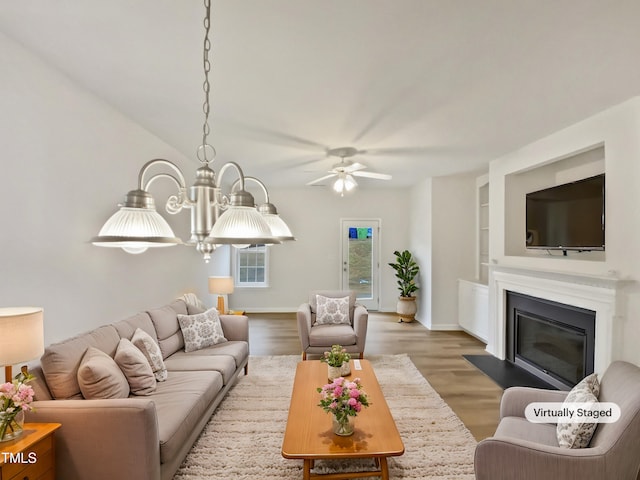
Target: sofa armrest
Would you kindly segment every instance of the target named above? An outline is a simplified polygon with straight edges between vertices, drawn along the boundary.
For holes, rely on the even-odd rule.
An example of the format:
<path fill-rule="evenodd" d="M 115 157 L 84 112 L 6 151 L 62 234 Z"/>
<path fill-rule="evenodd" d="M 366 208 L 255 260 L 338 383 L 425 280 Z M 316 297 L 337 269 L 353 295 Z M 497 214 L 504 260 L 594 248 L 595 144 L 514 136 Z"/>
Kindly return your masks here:
<path fill-rule="evenodd" d="M 311 307 L 309 303 L 302 303 L 299 307 L 296 313 L 297 321 L 297 325 L 303 353 L 310 345 L 309 342 L 309 336 L 311 328 Z"/>
<path fill-rule="evenodd" d="M 364 351 L 366 339 L 368 323 L 368 312 L 366 308 L 361 305 L 357 305 L 354 310 L 353 326 L 356 336 L 356 340 L 360 351 Z"/>
<path fill-rule="evenodd" d="M 135 398 L 105 400 L 50 400 L 33 402 L 36 411 L 27 413 L 27 422 L 61 423 L 61 428 L 55 432 L 56 444 L 56 478 L 71 480 L 77 479 L 108 480 L 116 479 L 123 480 L 156 480 L 160 478 L 160 443 L 155 403 L 151 399 Z"/>
<path fill-rule="evenodd" d="M 500 409 L 500 419 L 511 416 L 518 417 L 525 417 L 525 410 L 528 405 L 533 402 L 564 402 L 565 399 L 569 392 L 567 391 L 548 390 L 528 387 L 512 387 L 505 390 L 501 400 Z"/>
<path fill-rule="evenodd" d="M 476 480 L 529 480 L 577 478 L 594 480 L 607 478 L 605 470 L 606 466 L 604 451 L 600 448 L 569 449 L 541 444 L 519 439 L 492 437 L 481 441 L 477 446 L 475 451 L 474 466 Z"/>
<path fill-rule="evenodd" d="M 242 341 L 249 342 L 249 332 L 248 317 L 243 315 L 220 315 L 220 320 L 224 335 L 227 340 L 234 341 Z"/>

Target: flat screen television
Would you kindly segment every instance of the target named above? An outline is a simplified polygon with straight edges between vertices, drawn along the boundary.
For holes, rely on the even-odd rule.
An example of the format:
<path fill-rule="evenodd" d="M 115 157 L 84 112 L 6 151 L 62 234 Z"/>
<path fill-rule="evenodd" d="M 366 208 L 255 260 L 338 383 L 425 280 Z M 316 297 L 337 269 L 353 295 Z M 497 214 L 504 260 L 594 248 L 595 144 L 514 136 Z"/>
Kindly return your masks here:
<path fill-rule="evenodd" d="M 605 249 L 605 174 L 596 176 L 526 194 L 526 247 L 533 249 L 590 251 Z"/>

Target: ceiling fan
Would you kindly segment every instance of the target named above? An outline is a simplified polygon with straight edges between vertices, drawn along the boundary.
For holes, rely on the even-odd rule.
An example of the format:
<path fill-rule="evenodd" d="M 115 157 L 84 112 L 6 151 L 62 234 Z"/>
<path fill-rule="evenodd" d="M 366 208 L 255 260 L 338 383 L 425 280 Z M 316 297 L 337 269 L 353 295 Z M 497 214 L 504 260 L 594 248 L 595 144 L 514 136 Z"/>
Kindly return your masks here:
<path fill-rule="evenodd" d="M 367 172 L 363 171 L 367 166 L 347 159 L 352 157 L 361 152 L 357 149 L 353 147 L 341 147 L 328 150 L 326 155 L 340 158 L 340 162 L 335 164 L 329 172 L 329 174 L 307 183 L 306 185 L 310 186 L 318 184 L 330 178 L 337 177 L 332 187 L 335 191 L 343 196 L 345 191 L 350 191 L 358 185 L 354 177 L 363 177 L 381 180 L 392 180 L 392 175 L 373 172 Z"/>

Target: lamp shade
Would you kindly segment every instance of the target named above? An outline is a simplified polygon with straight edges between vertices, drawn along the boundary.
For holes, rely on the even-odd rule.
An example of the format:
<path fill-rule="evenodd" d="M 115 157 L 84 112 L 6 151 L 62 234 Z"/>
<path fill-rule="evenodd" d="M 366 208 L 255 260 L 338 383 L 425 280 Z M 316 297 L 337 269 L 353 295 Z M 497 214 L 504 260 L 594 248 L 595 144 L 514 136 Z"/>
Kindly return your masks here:
<path fill-rule="evenodd" d="M 175 245 L 182 242 L 175 235 L 166 220 L 152 208 L 127 207 L 123 206 L 113 215 L 109 218 L 100 231 L 98 236 L 92 239 L 92 243 L 97 246 L 122 248 L 130 253 L 140 253 L 151 247 L 166 247 Z"/>
<path fill-rule="evenodd" d="M 214 244 L 267 244 L 280 243 L 282 241 L 272 236 L 269 226 L 260 213 L 253 207 L 232 205 L 220 216 L 214 225 L 207 240 Z"/>
<path fill-rule="evenodd" d="M 8 307 L 0 308 L 0 364 L 9 366 L 35 359 L 44 353 L 43 308 L 38 307 Z"/>
<path fill-rule="evenodd" d="M 208 279 L 209 292 L 212 294 L 224 295 L 233 293 L 234 289 L 234 285 L 233 278 L 231 277 L 213 276 Z"/>
<path fill-rule="evenodd" d="M 296 240 L 288 226 L 281 217 L 277 214 L 268 213 L 263 215 L 263 217 L 269 226 L 271 231 L 272 235 L 282 241 L 287 241 Z"/>

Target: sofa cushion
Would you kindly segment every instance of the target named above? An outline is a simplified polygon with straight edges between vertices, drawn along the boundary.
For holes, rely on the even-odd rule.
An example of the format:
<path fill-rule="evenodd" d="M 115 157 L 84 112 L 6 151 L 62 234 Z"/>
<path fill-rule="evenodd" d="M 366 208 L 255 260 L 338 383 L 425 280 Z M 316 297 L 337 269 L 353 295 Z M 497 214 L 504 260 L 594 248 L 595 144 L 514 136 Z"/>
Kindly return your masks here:
<path fill-rule="evenodd" d="M 179 324 L 182 331 L 185 344 L 185 352 L 190 352 L 227 341 L 223 332 L 217 310 L 213 308 L 205 312 L 193 315 L 177 315 Z"/>
<path fill-rule="evenodd" d="M 356 345 L 356 337 L 354 329 L 349 325 L 316 325 L 311 328 L 309 335 L 309 342 L 310 346 L 327 346 L 337 344 L 344 346 L 352 345 Z"/>
<path fill-rule="evenodd" d="M 157 381 L 162 382 L 167 379 L 167 370 L 163 361 L 162 354 L 158 345 L 149 334 L 143 330 L 138 328 L 135 332 L 131 340 L 134 346 L 138 348 L 142 352 L 149 363 Z"/>
<path fill-rule="evenodd" d="M 198 355 L 200 351 L 192 353 L 178 352 L 165 360 L 166 367 L 172 372 L 177 371 L 217 371 L 222 375 L 224 384 L 227 385 L 232 379 L 237 368 L 234 357 L 227 355 L 212 355 L 202 354 Z"/>
<path fill-rule="evenodd" d="M 156 343 L 158 342 L 156 333 L 152 320 L 147 312 L 140 312 L 140 313 L 115 323 L 113 325 L 121 338 L 125 338 L 131 340 L 137 328 L 139 328 L 149 334 Z"/>
<path fill-rule="evenodd" d="M 179 314 L 188 315 L 186 304 L 181 300 L 177 300 L 169 305 L 148 311 L 154 326 L 162 355 L 164 359 L 184 347 L 184 339 L 178 322 L 177 315 Z"/>
<path fill-rule="evenodd" d="M 204 356 L 217 356 L 219 355 L 232 357 L 235 363 L 235 368 L 238 369 L 249 356 L 249 346 L 247 342 L 241 341 L 229 341 L 227 342 L 215 345 L 196 351 L 188 353 L 183 350 L 175 353 L 171 358 L 193 357 L 196 358 Z"/>
<path fill-rule="evenodd" d="M 577 422 L 562 422 L 557 424 L 557 438 L 559 446 L 565 448 L 584 448 L 588 446 L 597 426 L 594 422 L 579 421 Z M 598 398 L 594 392 L 599 392 L 600 388 L 596 373 L 586 377 L 571 389 L 563 404 L 574 403 L 588 403 L 597 402 Z"/>
<path fill-rule="evenodd" d="M 107 325 L 47 347 L 40 361 L 48 387 L 53 397 L 57 399 L 82 398 L 80 387 L 77 377 L 78 370 L 81 361 L 88 347 L 95 347 L 112 357 L 115 353 L 120 338 L 115 328 L 111 325 Z"/>
<path fill-rule="evenodd" d="M 78 381 L 82 394 L 85 399 L 98 399 L 127 398 L 130 392 L 129 385 L 126 378 L 114 360 L 109 355 L 94 347 L 88 347 L 82 359 L 77 373 Z"/>
<path fill-rule="evenodd" d="M 143 352 L 139 349 L 128 339 L 122 338 L 119 343 L 114 358 L 116 363 L 127 379 L 131 393 L 135 395 L 148 395 L 156 390 L 156 379 L 149 362 Z"/>
<path fill-rule="evenodd" d="M 322 295 L 317 295 L 317 306 L 316 323 L 317 325 L 330 324 L 350 324 L 349 311 L 349 296 L 341 297 L 326 297 Z"/>
<path fill-rule="evenodd" d="M 149 398 L 153 400 L 156 406 L 160 444 L 160 458 L 162 464 L 174 459 L 202 418 L 208 407 L 223 387 L 223 380 L 219 372 L 211 371 L 201 371 L 199 372 L 172 372 L 166 382 L 159 383 L 156 390 Z"/>

